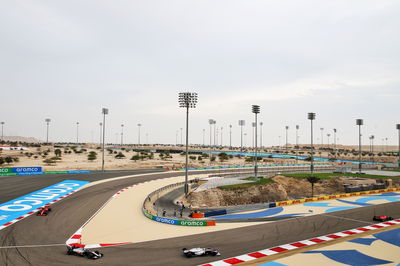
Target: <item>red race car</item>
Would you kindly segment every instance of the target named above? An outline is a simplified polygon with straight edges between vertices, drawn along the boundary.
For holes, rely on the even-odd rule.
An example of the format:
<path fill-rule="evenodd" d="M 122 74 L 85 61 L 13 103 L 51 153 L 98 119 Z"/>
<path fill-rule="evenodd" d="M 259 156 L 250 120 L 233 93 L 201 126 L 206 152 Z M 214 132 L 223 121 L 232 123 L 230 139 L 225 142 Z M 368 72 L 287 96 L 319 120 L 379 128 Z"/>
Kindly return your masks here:
<path fill-rule="evenodd" d="M 36 215 L 39 216 L 47 216 L 48 214 L 51 210 L 52 209 L 48 206 L 43 206 L 45 207 L 41 207 L 38 211 Z"/>
<path fill-rule="evenodd" d="M 382 222 L 393 220 L 393 218 L 388 216 L 374 216 L 373 219 L 373 221 L 377 221 Z"/>

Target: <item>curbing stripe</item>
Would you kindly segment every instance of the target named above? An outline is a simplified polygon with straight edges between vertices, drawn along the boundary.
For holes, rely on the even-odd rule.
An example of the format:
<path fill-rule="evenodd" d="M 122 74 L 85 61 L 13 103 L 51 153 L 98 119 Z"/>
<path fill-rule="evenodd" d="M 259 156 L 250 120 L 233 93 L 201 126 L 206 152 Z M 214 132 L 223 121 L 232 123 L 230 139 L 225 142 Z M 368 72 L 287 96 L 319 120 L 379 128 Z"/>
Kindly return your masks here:
<path fill-rule="evenodd" d="M 325 242 L 340 238 L 349 237 L 347 236 L 363 233 L 369 231 L 400 224 L 400 218 L 395 220 L 389 221 L 363 227 L 344 231 L 336 233 L 318 237 L 306 240 L 296 242 L 258 251 L 222 260 L 208 263 L 209 264 L 203 264 L 200 266 L 224 266 L 233 265 L 247 261 L 253 260 L 264 257 L 287 251 L 306 246 L 316 245 L 318 243 Z"/>

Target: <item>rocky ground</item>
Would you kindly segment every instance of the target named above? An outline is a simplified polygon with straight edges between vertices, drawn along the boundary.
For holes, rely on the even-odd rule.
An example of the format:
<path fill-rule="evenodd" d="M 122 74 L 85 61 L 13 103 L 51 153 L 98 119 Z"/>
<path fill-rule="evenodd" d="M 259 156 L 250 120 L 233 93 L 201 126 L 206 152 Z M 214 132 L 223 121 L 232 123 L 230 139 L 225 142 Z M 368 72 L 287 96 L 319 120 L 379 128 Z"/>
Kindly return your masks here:
<path fill-rule="evenodd" d="M 274 182 L 266 184 L 226 189 L 215 188 L 204 191 L 191 193 L 189 196 L 188 200 L 191 205 L 195 207 L 213 207 L 239 205 L 281 201 L 311 196 L 311 184 L 306 179 L 281 176 L 276 176 L 272 178 Z M 321 180 L 314 185 L 314 195 L 330 195 L 344 192 L 343 181 L 336 177 L 335 179 Z"/>

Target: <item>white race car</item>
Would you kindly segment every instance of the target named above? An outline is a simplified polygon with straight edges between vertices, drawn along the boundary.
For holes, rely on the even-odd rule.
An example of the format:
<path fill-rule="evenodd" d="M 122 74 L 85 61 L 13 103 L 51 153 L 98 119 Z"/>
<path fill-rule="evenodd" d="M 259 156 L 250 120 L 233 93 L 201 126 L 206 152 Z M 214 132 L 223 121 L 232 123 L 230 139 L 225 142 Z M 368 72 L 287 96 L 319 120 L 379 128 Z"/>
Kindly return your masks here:
<path fill-rule="evenodd" d="M 98 259 L 103 257 L 104 255 L 98 251 L 92 251 L 88 249 L 82 248 L 84 247 L 71 246 L 67 246 L 67 255 L 75 255 L 85 257 L 89 259 L 94 259 L 92 260 Z"/>
<path fill-rule="evenodd" d="M 197 247 L 199 248 L 190 248 L 192 249 L 183 248 L 183 254 L 188 258 L 196 256 L 204 256 L 209 255 L 214 256 L 218 256 L 221 254 L 216 249 L 208 248 L 203 248 Z"/>

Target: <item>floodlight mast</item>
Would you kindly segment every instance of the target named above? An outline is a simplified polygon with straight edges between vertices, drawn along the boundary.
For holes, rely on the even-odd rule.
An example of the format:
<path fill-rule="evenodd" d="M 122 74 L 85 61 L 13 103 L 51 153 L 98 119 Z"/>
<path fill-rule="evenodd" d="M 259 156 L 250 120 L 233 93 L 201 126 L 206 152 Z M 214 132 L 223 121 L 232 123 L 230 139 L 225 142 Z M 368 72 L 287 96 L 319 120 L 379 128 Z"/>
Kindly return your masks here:
<path fill-rule="evenodd" d="M 49 124 L 51 121 L 51 119 L 50 118 L 46 118 L 45 120 L 47 127 L 46 142 L 47 143 L 49 143 Z"/>
<path fill-rule="evenodd" d="M 209 154 L 210 166 L 211 164 L 211 159 L 212 143 L 212 125 L 215 124 L 215 120 L 211 119 L 209 119 L 209 122 L 208 120 L 210 127 L 210 141 Z"/>
<path fill-rule="evenodd" d="M 399 156 L 398 162 L 398 166 L 400 169 L 400 124 L 396 124 L 396 128 L 398 131 L 399 138 L 398 143 L 398 158 Z"/>
<path fill-rule="evenodd" d="M 361 125 L 363 125 L 363 119 L 356 119 L 356 124 L 359 128 L 359 173 L 361 174 L 362 165 L 361 160 Z"/>
<path fill-rule="evenodd" d="M 311 122 L 311 162 L 310 166 L 311 176 L 313 175 L 314 171 L 314 164 L 313 160 L 314 162 L 313 153 L 313 120 L 315 120 L 316 114 L 314 113 L 308 113 L 308 118 Z"/>
<path fill-rule="evenodd" d="M 257 114 L 261 113 L 260 112 L 260 106 L 258 105 L 252 105 L 252 113 L 256 114 L 255 115 L 255 141 L 254 154 L 255 152 L 254 168 L 255 178 L 257 178 L 258 171 L 257 166 L 257 132 Z"/>
<path fill-rule="evenodd" d="M 2 141 L 4 141 L 4 126 L 5 122 L 0 122 L 2 129 L 1 128 L 2 136 Z"/>
<path fill-rule="evenodd" d="M 185 181 L 184 189 L 185 197 L 187 197 L 189 191 L 188 186 L 188 146 L 189 142 L 188 140 L 189 120 L 189 108 L 195 108 L 197 103 L 197 93 L 189 92 L 181 92 L 183 93 L 179 93 L 179 104 L 181 108 L 186 108 L 186 152 Z"/>
<path fill-rule="evenodd" d="M 104 171 L 105 152 L 105 117 L 109 112 L 110 111 L 106 108 L 102 108 L 103 120 L 103 124 L 102 122 L 103 127 L 103 131 L 102 138 L 103 136 L 102 143 L 102 171 Z"/>
<path fill-rule="evenodd" d="M 242 154 L 243 150 L 243 126 L 245 126 L 245 120 L 239 120 L 239 125 L 241 128 L 241 140 L 240 144 L 241 142 L 240 151 Z"/>

